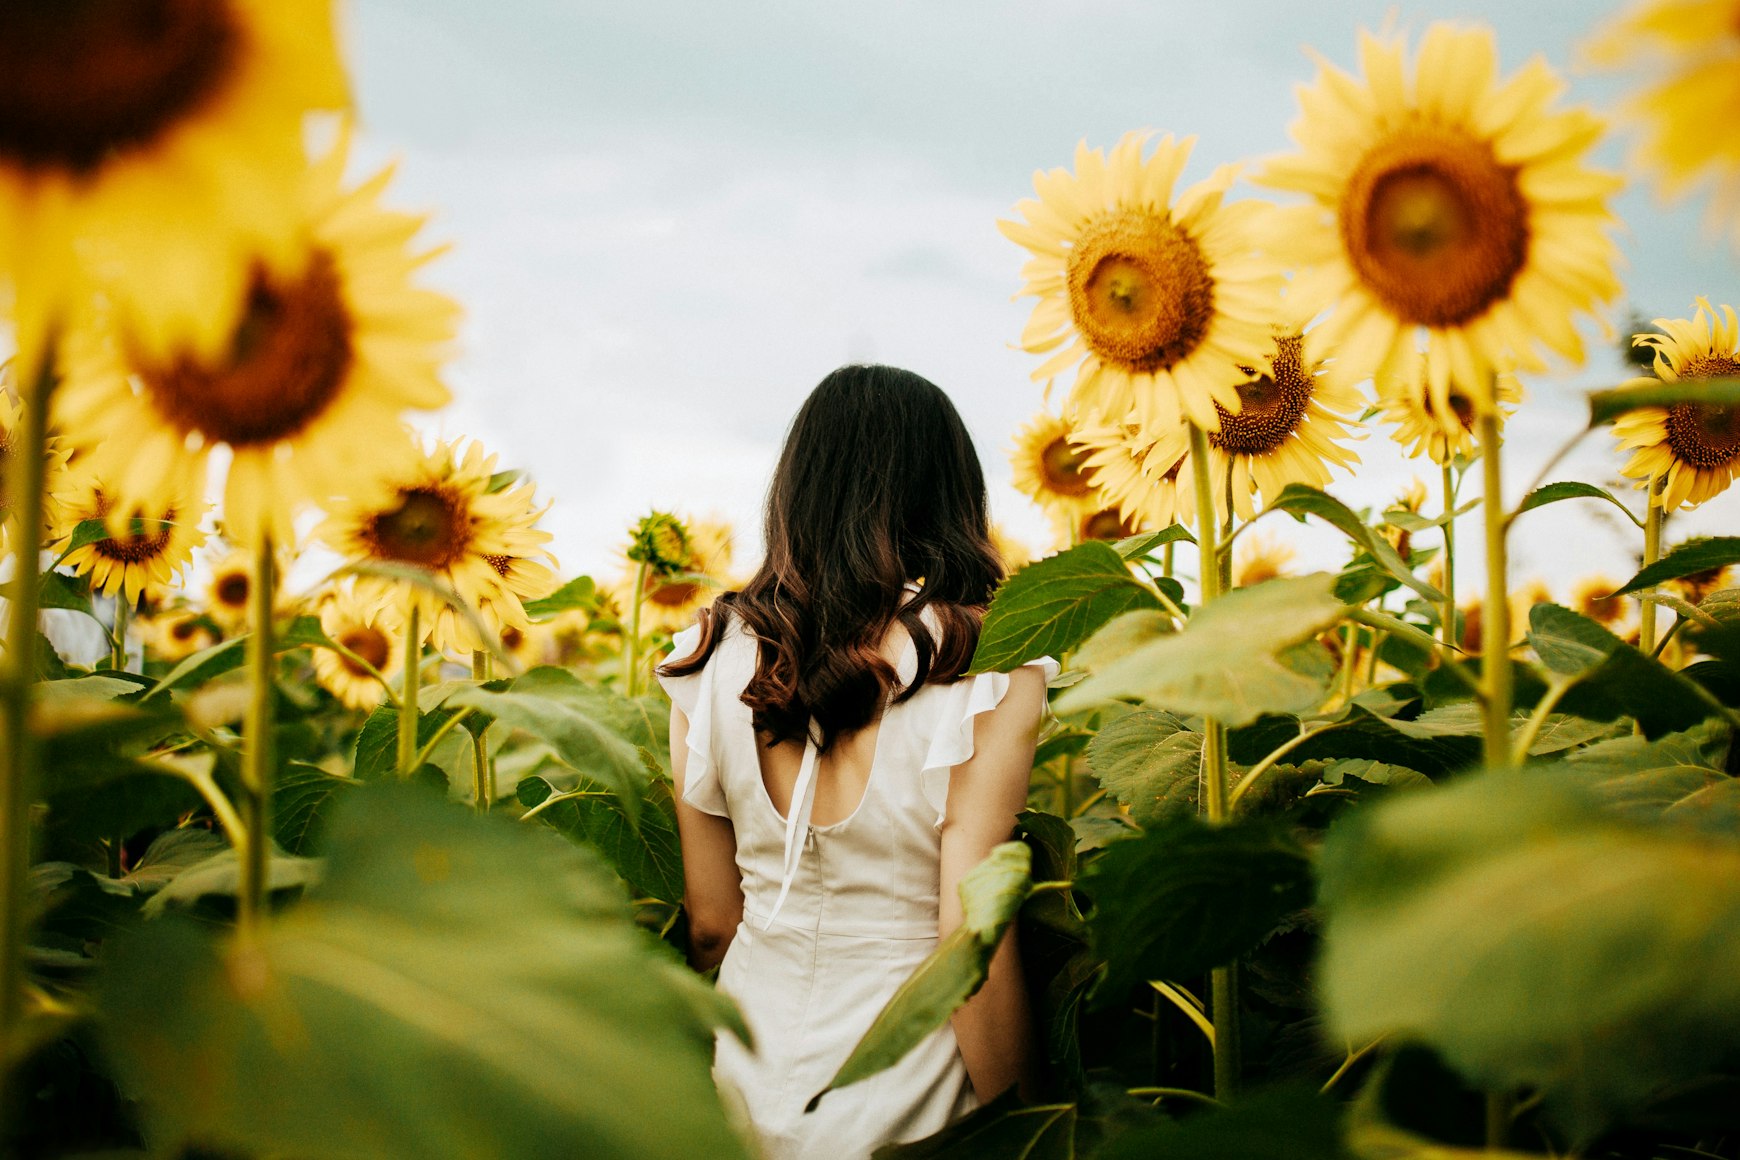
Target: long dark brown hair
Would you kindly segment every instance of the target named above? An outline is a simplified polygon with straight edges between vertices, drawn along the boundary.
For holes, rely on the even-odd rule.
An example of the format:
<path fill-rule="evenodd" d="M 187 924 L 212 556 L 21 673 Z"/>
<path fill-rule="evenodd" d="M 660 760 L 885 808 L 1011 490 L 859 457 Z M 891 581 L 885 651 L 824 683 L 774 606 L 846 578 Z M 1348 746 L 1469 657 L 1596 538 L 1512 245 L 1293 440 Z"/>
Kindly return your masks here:
<path fill-rule="evenodd" d="M 758 666 L 740 698 L 752 710 L 754 727 L 771 744 L 805 737 L 813 718 L 820 748 L 872 722 L 888 699 L 905 700 L 926 684 L 957 680 L 968 668 L 978 640 L 980 618 L 1004 569 L 989 536 L 987 488 L 971 438 L 946 393 L 917 374 L 887 366 L 845 366 L 831 373 L 811 393 L 791 425 L 770 487 L 765 512 L 765 560 L 741 591 L 725 594 L 700 616 L 700 644 L 690 656 L 664 665 L 660 672 L 676 677 L 700 670 L 736 616 L 759 642 Z M 886 634 L 898 619 L 917 650 L 917 671 L 906 685 L 880 651 Z M 903 605 L 909 581 L 922 585 Z"/>

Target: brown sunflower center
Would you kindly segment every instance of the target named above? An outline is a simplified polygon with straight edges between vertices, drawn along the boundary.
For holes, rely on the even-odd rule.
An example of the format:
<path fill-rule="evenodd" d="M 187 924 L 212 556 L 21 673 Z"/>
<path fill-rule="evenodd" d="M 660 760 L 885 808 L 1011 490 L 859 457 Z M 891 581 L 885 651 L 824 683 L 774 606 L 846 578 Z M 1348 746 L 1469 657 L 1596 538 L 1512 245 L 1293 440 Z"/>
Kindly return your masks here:
<path fill-rule="evenodd" d="M 1189 355 L 1206 335 L 1214 312 L 1214 282 L 1197 242 L 1167 218 L 1137 211 L 1122 211 L 1101 216 L 1086 228 L 1068 256 L 1067 284 L 1074 321 L 1088 348 L 1103 359 L 1144 373 L 1168 368 Z"/>
<path fill-rule="evenodd" d="M 1456 418 L 1464 430 L 1469 432 L 1473 431 L 1476 414 L 1472 400 L 1462 393 L 1452 392 L 1449 396 L 1449 405 Z"/>
<path fill-rule="evenodd" d="M 1530 218 L 1513 168 L 1499 164 L 1489 145 L 1453 129 L 1414 124 L 1369 151 L 1350 178 L 1340 207 L 1340 233 L 1350 261 L 1366 288 L 1388 309 L 1409 324 L 1452 327 L 1472 319 L 1509 294 L 1512 282 L 1527 260 Z"/>
<path fill-rule="evenodd" d="M 1087 516 L 1080 525 L 1080 537 L 1084 540 L 1120 540 L 1136 534 L 1139 530 L 1137 526 L 1128 520 L 1115 508 L 1106 508 Z"/>
<path fill-rule="evenodd" d="M 246 607 L 250 590 L 250 581 L 248 575 L 242 572 L 231 572 L 219 578 L 214 587 L 214 595 L 219 602 L 230 608 L 242 608 Z"/>
<path fill-rule="evenodd" d="M 192 639 L 203 628 L 194 619 L 188 618 L 172 622 L 169 631 L 169 635 L 178 642 L 185 642 Z"/>
<path fill-rule="evenodd" d="M 391 643 L 384 632 L 371 626 L 362 626 L 349 629 L 340 635 L 337 642 L 377 671 L 384 669 L 391 657 Z M 341 653 L 340 660 L 346 670 L 360 677 L 371 675 L 368 670 L 349 657 Z"/>
<path fill-rule="evenodd" d="M 235 70 L 241 44 L 229 3 L 224 0 L 25 0 L 7 5 L 4 36 L 0 36 L 0 156 L 26 168 L 57 168 L 87 174 L 116 150 L 150 145 L 221 92 Z"/>
<path fill-rule="evenodd" d="M 420 487 L 401 491 L 399 506 L 372 516 L 366 526 L 364 537 L 377 558 L 435 569 L 446 567 L 461 556 L 471 539 L 462 498 L 437 487 Z"/>
<path fill-rule="evenodd" d="M 316 251 L 299 277 L 285 282 L 255 267 L 247 301 L 228 353 L 218 366 L 208 366 L 184 357 L 167 367 L 142 366 L 140 375 L 156 408 L 170 423 L 235 447 L 260 446 L 291 438 L 323 413 L 341 391 L 353 358 L 352 325 L 334 260 L 325 251 Z"/>
<path fill-rule="evenodd" d="M 1313 377 L 1304 365 L 1301 337 L 1294 335 L 1278 339 L 1272 375 L 1261 375 L 1237 387 L 1242 407 L 1237 415 L 1230 414 L 1216 403 L 1221 429 L 1208 435 L 1211 444 L 1230 454 L 1247 455 L 1265 455 L 1281 447 L 1300 426 L 1312 397 Z"/>
<path fill-rule="evenodd" d="M 94 553 L 108 560 L 123 564 L 147 563 L 161 556 L 169 544 L 173 531 L 174 510 L 169 510 L 161 520 L 133 519 L 127 535 L 95 541 L 91 546 Z"/>
<path fill-rule="evenodd" d="M 501 631 L 500 638 L 503 648 L 511 652 L 517 651 L 524 642 L 524 634 L 518 629 L 512 626 L 506 626 Z"/>
<path fill-rule="evenodd" d="M 1060 495 L 1075 497 L 1087 494 L 1090 484 L 1084 470 L 1087 456 L 1071 447 L 1066 436 L 1060 435 L 1045 446 L 1040 456 L 1041 471 L 1048 490 Z"/>
<path fill-rule="evenodd" d="M 1673 405 L 1668 410 L 1667 441 L 1676 458 L 1694 468 L 1711 469 L 1727 465 L 1740 455 L 1740 405 L 1720 405 L 1686 402 Z"/>
<path fill-rule="evenodd" d="M 690 580 L 655 580 L 649 578 L 646 598 L 653 603 L 667 608 L 680 608 L 694 598 L 700 590 L 700 583 Z"/>
<path fill-rule="evenodd" d="M 516 559 L 510 555 L 487 554 L 483 557 L 498 575 L 504 578 L 508 577 L 512 571 Z"/>

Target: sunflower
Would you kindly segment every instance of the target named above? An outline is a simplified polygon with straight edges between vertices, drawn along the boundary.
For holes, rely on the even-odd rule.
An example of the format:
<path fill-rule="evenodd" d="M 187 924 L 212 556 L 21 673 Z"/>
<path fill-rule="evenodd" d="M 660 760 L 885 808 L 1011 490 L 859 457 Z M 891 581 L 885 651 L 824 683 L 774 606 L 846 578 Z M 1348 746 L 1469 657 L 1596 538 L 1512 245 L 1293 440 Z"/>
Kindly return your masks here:
<path fill-rule="evenodd" d="M 410 467 L 386 479 L 384 494 L 370 493 L 339 502 L 315 534 L 347 560 L 420 568 L 446 584 L 498 634 L 506 624 L 523 629 L 528 623 L 521 601 L 546 595 L 554 586 L 554 560 L 545 547 L 552 535 L 535 527 L 543 509 L 534 506 L 534 486 L 525 482 L 490 490 L 496 460 L 473 441 L 461 453 L 456 442 L 438 442 L 432 451 L 420 453 Z M 428 588 L 392 578 L 368 575 L 356 578 L 356 595 L 372 613 L 383 614 L 396 633 L 402 616 L 413 606 L 419 611 L 420 637 L 440 648 L 467 652 L 485 647 L 467 618 Z"/>
<path fill-rule="evenodd" d="M 1215 484 L 1217 516 L 1225 519 L 1228 472 L 1233 510 L 1244 520 L 1254 516 L 1253 494 L 1272 501 L 1287 484 L 1297 482 L 1320 488 L 1329 483 L 1331 464 L 1350 469 L 1360 458 L 1340 443 L 1353 437 L 1348 426 L 1364 402 L 1358 392 L 1327 372 L 1317 353 L 1316 335 L 1287 330 L 1272 336 L 1268 351 L 1253 365 L 1238 368 L 1245 379 L 1237 388 L 1241 403 L 1237 411 L 1220 410 L 1218 429 L 1208 432 L 1210 474 Z M 1154 453 L 1162 461 L 1187 456 L 1188 429 L 1174 427 L 1156 442 Z"/>
<path fill-rule="evenodd" d="M 252 547 L 264 533 L 283 545 L 293 542 L 292 516 L 298 501 L 356 494 L 375 480 L 416 462 L 417 448 L 398 418 L 406 408 L 439 408 L 450 398 L 437 373 L 455 329 L 457 308 L 448 298 L 413 285 L 412 274 L 431 254 L 410 248 L 422 219 L 385 210 L 377 204 L 387 172 L 348 192 L 340 184 L 347 146 L 343 141 L 310 173 L 306 220 L 312 247 L 294 270 L 256 262 L 242 293 L 243 307 L 221 353 L 211 358 L 188 346 L 165 356 L 111 319 L 95 320 L 68 336 L 66 376 L 57 407 L 61 429 L 76 433 L 104 476 L 132 504 L 148 505 L 205 475 L 210 449 L 224 443 L 232 452 L 224 501 L 226 531 L 239 546 Z"/>
<path fill-rule="evenodd" d="M 1239 408 L 1237 365 L 1254 365 L 1265 349 L 1281 283 L 1278 268 L 1258 254 L 1258 221 L 1269 206 L 1257 201 L 1222 203 L 1237 169 L 1226 165 L 1173 200 L 1173 186 L 1195 143 L 1164 136 L 1146 161 L 1142 156 L 1148 133 L 1129 133 L 1109 153 L 1079 145 L 1073 173 L 1061 168 L 1035 174 L 1036 197 L 1015 206 L 1026 221 L 999 220 L 1003 234 L 1035 255 L 1025 266 L 1023 294 L 1039 299 L 1021 339 L 1025 350 L 1050 356 L 1032 375 L 1046 382 L 1078 363 L 1069 408 L 1166 426 L 1179 424 L 1181 415 L 1210 431 L 1218 424 L 1216 403 L 1229 412 Z"/>
<path fill-rule="evenodd" d="M 1539 345 L 1580 364 L 1584 350 L 1572 320 L 1618 294 L 1608 198 L 1622 185 L 1618 176 L 1589 169 L 1581 160 L 1601 134 L 1601 122 L 1585 110 L 1552 111 L 1564 83 L 1539 57 L 1503 83 L 1496 80 L 1497 50 L 1491 29 L 1436 23 L 1427 28 L 1409 80 L 1405 39 L 1360 36 L 1363 81 L 1323 61 L 1315 84 L 1300 90 L 1302 115 L 1290 131 L 1301 152 L 1271 161 L 1256 180 L 1270 187 L 1306 194 L 1309 201 L 1274 212 L 1268 241 L 1277 257 L 1298 269 L 1287 295 L 1302 308 L 1336 305 L 1320 336 L 1352 377 L 1403 367 L 1416 356 L 1423 331 L 1428 355 L 1476 391 L 1507 358 L 1525 370 L 1542 370 Z"/>
<path fill-rule="evenodd" d="M 1677 196 L 1702 179 L 1713 179 L 1717 189 L 1712 216 L 1734 218 L 1733 228 L 1740 230 L 1740 150 L 1731 134 L 1715 128 L 1740 121 L 1740 0 L 1654 0 L 1633 5 L 1589 45 L 1586 55 L 1595 66 L 1653 73 L 1652 83 L 1629 99 L 1624 109 L 1629 119 L 1644 127 L 1644 139 L 1636 154 L 1640 167 L 1653 171 L 1665 194 Z"/>
<path fill-rule="evenodd" d="M 1740 406 L 1686 401 L 1667 407 L 1643 407 L 1626 413 L 1613 424 L 1620 448 L 1637 450 L 1620 472 L 1650 491 L 1652 501 L 1669 511 L 1697 506 L 1727 489 L 1740 465 Z M 1699 297 L 1693 319 L 1658 319 L 1653 323 L 1661 332 L 1635 336 L 1634 344 L 1654 349 L 1656 374 L 1667 382 L 1692 381 L 1740 375 L 1740 326 L 1731 305 L 1714 310 L 1707 299 Z M 1665 474 L 1666 482 L 1660 496 L 1653 490 L 1654 481 Z"/>
<path fill-rule="evenodd" d="M 718 593 L 729 585 L 733 532 L 729 523 L 715 518 L 677 521 L 684 533 L 684 555 L 666 559 L 676 567 L 665 576 L 649 569 L 646 579 L 641 610 L 642 629 L 674 631 L 687 626 L 701 608 L 710 603 Z M 632 599 L 633 577 L 632 572 L 619 584 L 618 601 L 626 612 Z"/>
<path fill-rule="evenodd" d="M 1473 433 L 1479 405 L 1475 394 L 1454 381 L 1445 383 L 1442 403 L 1437 402 L 1438 392 L 1408 381 L 1394 386 L 1379 378 L 1379 418 L 1396 425 L 1391 435 L 1410 459 L 1424 455 L 1439 465 L 1447 465 L 1460 456 L 1471 456 L 1475 448 Z M 1501 423 L 1523 399 L 1520 383 L 1513 374 L 1500 372 L 1494 379 L 1495 399 Z"/>
<path fill-rule="evenodd" d="M 1087 474 L 1085 453 L 1071 443 L 1072 427 L 1068 419 L 1043 410 L 1017 432 L 1009 458 L 1014 487 L 1041 507 L 1048 515 L 1067 523 L 1096 504 L 1093 486 Z"/>
<path fill-rule="evenodd" d="M 153 659 L 174 663 L 216 644 L 222 639 L 214 624 L 195 610 L 183 606 L 165 610 L 136 622 L 146 649 Z"/>
<path fill-rule="evenodd" d="M 323 646 L 312 651 L 316 678 L 325 689 L 351 709 L 367 712 L 380 704 L 385 693 L 378 677 L 391 679 L 399 669 L 403 652 L 402 639 L 389 628 L 387 618 L 359 597 L 351 584 L 331 587 L 319 599 L 317 609 L 323 633 L 354 656 L 349 656 Z"/>
<path fill-rule="evenodd" d="M 1249 587 L 1265 581 L 1289 575 L 1289 568 L 1297 554 L 1293 547 L 1277 537 L 1268 537 L 1254 530 L 1245 535 L 1234 564 L 1234 587 Z"/>
<path fill-rule="evenodd" d="M 171 498 L 159 515 L 118 509 L 111 495 L 81 461 L 79 468 L 70 473 L 57 524 L 51 534 L 55 549 L 66 553 L 62 563 L 78 574 L 90 574 L 92 590 L 137 604 L 143 594 L 155 598 L 178 584 L 196 549 L 207 538 L 200 525 L 209 506 L 199 486 Z M 112 535 L 71 548 L 79 524 L 102 519 Z"/>
<path fill-rule="evenodd" d="M 1700 605 L 1712 593 L 1730 587 L 1731 570 L 1727 565 L 1705 569 L 1683 576 L 1672 582 L 1672 587 L 1678 590 L 1690 604 Z"/>
<path fill-rule="evenodd" d="M 1187 443 L 1168 442 L 1168 448 L 1156 452 L 1156 442 L 1134 423 L 1108 423 L 1081 427 L 1073 434 L 1073 443 L 1085 453 L 1087 470 L 1099 503 L 1088 512 L 1113 506 L 1128 525 L 1156 529 L 1193 520 L 1195 510 L 1189 470 Z M 1066 535 L 1072 525 L 1059 526 L 1059 535 Z"/>
<path fill-rule="evenodd" d="M 1413 476 L 1392 502 L 1388 510 L 1394 512 L 1403 512 L 1416 515 L 1422 512 L 1429 498 L 1426 482 L 1417 476 Z M 1387 523 L 1381 529 L 1381 533 L 1403 560 L 1409 559 L 1411 551 L 1411 535 L 1408 529 Z"/>
<path fill-rule="evenodd" d="M 9 364 L 0 364 L 0 552 L 8 550 L 12 509 L 5 488 L 8 461 L 22 435 L 20 425 L 24 406 L 5 391 L 9 372 Z M 67 471 L 69 453 L 57 437 L 50 435 L 45 446 L 45 474 L 43 484 L 43 526 L 51 532 L 63 520 L 62 493 L 68 486 Z"/>
<path fill-rule="evenodd" d="M 1030 547 L 1023 541 L 1009 533 L 1001 524 L 993 523 L 990 528 L 990 539 L 1000 558 L 1006 575 L 1011 575 L 1035 561 Z"/>
<path fill-rule="evenodd" d="M 1573 586 L 1571 597 L 1572 607 L 1580 614 L 1599 623 L 1610 627 L 1625 619 L 1628 609 L 1626 598 L 1611 595 L 1621 584 L 1603 575 L 1594 575 L 1579 579 Z"/>
<path fill-rule="evenodd" d="M 1144 530 L 1144 525 L 1124 512 L 1117 506 L 1106 506 L 1086 514 L 1079 518 L 1074 526 L 1074 537 L 1076 542 L 1095 540 L 1114 542 L 1133 536 Z"/>
<path fill-rule="evenodd" d="M 206 606 L 209 613 L 228 632 L 233 632 L 245 626 L 248 618 L 253 568 L 252 554 L 241 550 L 234 550 L 213 566 L 211 578 L 206 591 Z"/>
<path fill-rule="evenodd" d="M 557 634 L 553 625 L 546 623 L 534 623 L 522 628 L 510 624 L 503 627 L 500 636 L 502 650 L 523 669 L 550 663 L 555 660 L 557 653 Z"/>
<path fill-rule="evenodd" d="M 184 347 L 209 360 L 223 351 L 240 312 L 251 259 L 283 272 L 295 263 L 305 113 L 347 105 L 347 87 L 333 37 L 331 0 L 132 0 L 126 3 L 27 2 L 8 6 L 0 49 L 0 273 L 14 277 L 19 347 L 29 360 L 72 303 L 101 287 L 149 358 L 163 363 Z"/>

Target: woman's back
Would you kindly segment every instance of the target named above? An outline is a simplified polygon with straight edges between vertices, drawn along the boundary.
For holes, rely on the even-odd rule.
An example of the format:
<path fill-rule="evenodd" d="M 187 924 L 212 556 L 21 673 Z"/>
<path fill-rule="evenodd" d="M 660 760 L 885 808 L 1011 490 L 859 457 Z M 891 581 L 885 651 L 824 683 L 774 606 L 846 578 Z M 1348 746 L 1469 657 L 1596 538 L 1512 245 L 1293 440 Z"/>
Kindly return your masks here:
<path fill-rule="evenodd" d="M 763 774 L 769 756 L 740 697 L 757 666 L 758 641 L 739 624 L 731 623 L 700 672 L 663 681 L 686 721 L 682 798 L 687 806 L 731 821 L 744 915 L 721 968 L 718 986 L 739 1002 L 756 1040 L 755 1054 L 722 1038 L 715 1069 L 722 1086 L 737 1090 L 772 1157 L 864 1157 L 879 1144 L 929 1135 L 974 1104 L 952 1029 L 944 1027 L 887 1073 L 828 1095 L 812 1114 L 802 1109 L 823 1088 L 894 991 L 937 945 L 942 822 L 947 808 L 951 770 L 973 758 L 976 719 L 999 706 L 1011 684 L 1010 674 L 991 673 L 921 688 L 885 709 L 873 724 L 836 742 L 836 748 L 860 747 L 842 766 L 857 775 L 834 787 L 824 825 L 815 820 L 820 783 L 830 775 L 826 762 L 805 778 L 800 765 L 814 763 L 810 745 L 779 803 Z M 917 660 L 911 642 L 902 642 L 895 665 L 904 683 Z M 672 657 L 692 653 L 700 633 L 692 630 L 678 636 Z"/>

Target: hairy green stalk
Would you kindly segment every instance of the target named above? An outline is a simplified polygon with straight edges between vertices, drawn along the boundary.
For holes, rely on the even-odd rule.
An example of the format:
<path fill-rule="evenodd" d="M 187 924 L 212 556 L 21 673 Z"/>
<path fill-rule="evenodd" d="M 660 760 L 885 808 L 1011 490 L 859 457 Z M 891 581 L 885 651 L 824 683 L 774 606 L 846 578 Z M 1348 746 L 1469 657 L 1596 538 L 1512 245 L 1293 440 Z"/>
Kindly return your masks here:
<path fill-rule="evenodd" d="M 486 813 L 492 808 L 494 789 L 494 766 L 488 750 L 487 725 L 472 734 L 474 773 L 474 802 L 476 810 L 481 813 Z M 479 649 L 472 652 L 472 677 L 481 683 L 491 680 L 491 661 L 489 652 Z"/>
<path fill-rule="evenodd" d="M 1189 430 L 1199 540 L 1201 604 L 1206 605 L 1223 594 L 1223 578 L 1231 560 L 1222 561 L 1206 432 L 1192 423 Z M 1224 1101 L 1235 1095 L 1241 1073 L 1237 964 L 1229 964 L 1211 972 L 1211 1016 L 1216 1033 L 1214 1048 L 1214 1095 Z M 1204 720 L 1204 739 L 1201 775 L 1203 809 L 1210 823 L 1219 824 L 1228 820 L 1229 792 L 1225 726 L 1214 718 Z"/>
<path fill-rule="evenodd" d="M 1442 466 L 1444 582 L 1442 589 L 1445 598 L 1442 608 L 1441 638 L 1446 648 L 1453 652 L 1460 643 L 1456 629 L 1457 611 L 1455 592 L 1455 525 L 1456 491 L 1453 467 L 1449 463 Z"/>
<path fill-rule="evenodd" d="M 1655 478 L 1651 483 L 1644 527 L 1644 551 L 1642 565 L 1645 569 L 1659 560 L 1667 512 L 1661 498 L 1668 478 L 1665 474 Z M 1639 648 L 1646 654 L 1653 654 L 1656 644 L 1657 633 L 1656 604 L 1646 599 L 1641 604 L 1640 615 Z M 1638 595 L 1647 597 L 1657 590 L 1653 586 Z"/>
<path fill-rule="evenodd" d="M 419 723 L 418 702 L 421 661 L 421 646 L 418 602 L 414 594 L 409 594 L 410 607 L 407 617 L 397 735 L 396 766 L 400 778 L 408 778 L 415 772 Z"/>
<path fill-rule="evenodd" d="M 1514 691 L 1514 677 L 1509 651 L 1511 632 L 1508 596 L 1507 526 L 1502 491 L 1500 418 L 1495 410 L 1489 408 L 1477 418 L 1477 437 L 1480 445 L 1484 488 L 1482 507 L 1484 517 L 1486 561 L 1486 589 L 1481 611 L 1484 758 L 1488 769 L 1508 769 L 1513 765 L 1510 737 L 1510 721 Z"/>
<path fill-rule="evenodd" d="M 245 938 L 255 931 L 265 908 L 271 834 L 271 800 L 275 771 L 273 732 L 275 713 L 273 611 L 276 586 L 275 557 L 269 535 L 257 547 L 253 582 L 249 595 L 250 635 L 248 639 L 246 661 L 250 682 L 250 699 L 244 723 L 242 826 L 245 840 L 237 852 L 240 868 L 237 902 L 237 925 Z"/>
<path fill-rule="evenodd" d="M 633 589 L 629 633 L 623 647 L 624 671 L 624 696 L 631 697 L 636 696 L 638 680 L 641 614 L 646 588 L 648 565 L 643 560 L 637 568 Z"/>

